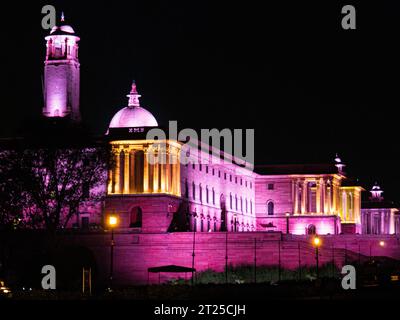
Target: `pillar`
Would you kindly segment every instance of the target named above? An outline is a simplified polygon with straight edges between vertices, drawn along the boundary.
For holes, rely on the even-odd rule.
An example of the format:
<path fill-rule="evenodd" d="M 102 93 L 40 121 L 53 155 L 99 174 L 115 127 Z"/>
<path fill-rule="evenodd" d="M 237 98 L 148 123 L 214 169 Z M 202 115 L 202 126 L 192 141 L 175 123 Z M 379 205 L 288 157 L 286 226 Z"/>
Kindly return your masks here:
<path fill-rule="evenodd" d="M 320 181 L 318 178 L 316 181 L 316 212 L 319 213 L 321 212 L 321 186 Z"/>
<path fill-rule="evenodd" d="M 293 213 L 296 214 L 298 213 L 298 179 L 294 179 L 292 183 L 293 201 Z"/>
<path fill-rule="evenodd" d="M 307 180 L 304 180 L 303 182 L 301 196 L 301 213 L 304 214 L 306 213 L 307 209 L 306 210 L 307 198 L 308 184 Z"/>
<path fill-rule="evenodd" d="M 124 153 L 124 189 L 123 193 L 125 194 L 129 194 L 130 188 L 130 177 L 129 154 L 129 150 L 125 150 Z"/>
<path fill-rule="evenodd" d="M 120 152 L 119 150 L 115 152 L 115 156 L 114 157 L 115 161 L 114 180 L 114 193 L 119 194 L 120 192 Z"/>
<path fill-rule="evenodd" d="M 327 212 L 326 193 L 326 182 L 324 178 L 321 178 L 321 210 L 323 214 L 326 214 Z"/>
<path fill-rule="evenodd" d="M 148 156 L 148 152 L 147 147 L 144 151 L 144 166 L 143 183 L 143 191 L 144 193 L 148 193 L 149 191 L 149 169 Z"/>
<path fill-rule="evenodd" d="M 135 179 L 136 179 L 135 174 L 135 152 L 133 151 L 129 154 L 130 158 L 130 187 L 129 185 L 130 193 L 132 194 L 136 192 L 136 188 Z"/>
<path fill-rule="evenodd" d="M 158 193 L 159 191 L 159 163 L 158 154 L 154 164 L 153 165 L 153 192 Z"/>

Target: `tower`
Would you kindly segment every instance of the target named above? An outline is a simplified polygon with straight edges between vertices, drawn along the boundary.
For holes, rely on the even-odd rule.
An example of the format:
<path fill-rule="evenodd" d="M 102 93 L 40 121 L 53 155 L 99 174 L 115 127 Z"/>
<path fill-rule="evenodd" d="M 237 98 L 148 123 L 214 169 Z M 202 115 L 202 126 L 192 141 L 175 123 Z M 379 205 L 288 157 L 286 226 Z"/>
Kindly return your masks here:
<path fill-rule="evenodd" d="M 64 14 L 62 14 L 59 26 L 54 26 L 49 35 L 45 37 L 47 49 L 44 70 L 44 101 L 43 116 L 50 118 L 67 118 L 74 122 L 80 122 L 81 118 L 79 106 L 80 86 L 80 66 L 78 56 L 78 43 L 80 38 L 76 36 L 73 28 L 65 23 Z"/>
<path fill-rule="evenodd" d="M 382 196 L 383 191 L 380 187 L 376 181 L 375 183 L 371 190 L 370 189 L 371 196 L 369 200 L 378 202 L 383 201 L 383 194 Z"/>

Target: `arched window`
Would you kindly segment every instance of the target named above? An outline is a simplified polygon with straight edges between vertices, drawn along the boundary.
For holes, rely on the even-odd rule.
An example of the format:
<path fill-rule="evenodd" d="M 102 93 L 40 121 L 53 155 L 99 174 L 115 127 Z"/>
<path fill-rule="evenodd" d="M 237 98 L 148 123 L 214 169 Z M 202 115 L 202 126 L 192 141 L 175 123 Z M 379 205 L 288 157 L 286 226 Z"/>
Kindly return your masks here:
<path fill-rule="evenodd" d="M 215 204 L 215 191 L 213 187 L 212 192 L 212 200 L 214 206 Z"/>
<path fill-rule="evenodd" d="M 274 215 L 274 205 L 273 201 L 268 201 L 267 206 L 267 214 L 270 215 Z"/>
<path fill-rule="evenodd" d="M 307 234 L 310 235 L 315 235 L 316 233 L 316 229 L 315 225 L 311 224 L 307 227 Z"/>
<path fill-rule="evenodd" d="M 135 207 L 131 210 L 130 215 L 130 228 L 138 228 L 142 227 L 142 209 L 139 207 Z"/>

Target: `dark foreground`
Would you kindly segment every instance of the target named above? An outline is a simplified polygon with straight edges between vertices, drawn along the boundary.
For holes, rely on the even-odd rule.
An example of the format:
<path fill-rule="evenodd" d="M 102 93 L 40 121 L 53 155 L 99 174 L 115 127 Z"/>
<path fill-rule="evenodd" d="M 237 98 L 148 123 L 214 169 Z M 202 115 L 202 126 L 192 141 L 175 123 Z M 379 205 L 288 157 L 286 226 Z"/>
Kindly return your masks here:
<path fill-rule="evenodd" d="M 168 300 L 172 301 L 176 300 L 187 301 L 196 300 L 219 301 L 223 300 L 227 301 L 298 300 L 345 300 L 380 299 L 388 300 L 396 299 L 400 299 L 400 283 L 376 284 L 372 284 L 358 287 L 354 290 L 344 290 L 339 280 L 320 280 L 322 281 L 291 282 L 272 284 L 251 284 L 203 285 L 190 286 L 184 285 L 161 285 L 143 286 L 115 289 L 111 291 L 105 290 L 98 290 L 90 295 L 79 292 L 71 292 L 52 290 L 48 291 L 40 290 L 13 291 L 12 297 L 6 300 L 150 300 L 154 301 L 163 300 Z"/>

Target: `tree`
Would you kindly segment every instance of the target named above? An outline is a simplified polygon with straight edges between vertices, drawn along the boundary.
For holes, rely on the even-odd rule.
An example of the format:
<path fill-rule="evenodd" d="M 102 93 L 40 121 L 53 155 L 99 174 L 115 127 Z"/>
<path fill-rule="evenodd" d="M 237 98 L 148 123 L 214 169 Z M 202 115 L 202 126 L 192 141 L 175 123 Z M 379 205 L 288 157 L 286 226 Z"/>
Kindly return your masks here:
<path fill-rule="evenodd" d="M 109 150 L 103 146 L 94 147 L 69 147 L 59 148 L 53 147 L 4 151 L 0 153 L 0 188 L 5 191 L 0 200 L 0 212 L 2 219 L 0 223 L 8 224 L 12 221 L 19 221 L 18 227 L 43 228 L 52 231 L 65 227 L 73 216 L 78 213 L 81 206 L 94 201 L 101 201 L 105 194 L 105 189 L 107 178 L 107 171 L 109 164 Z"/>

